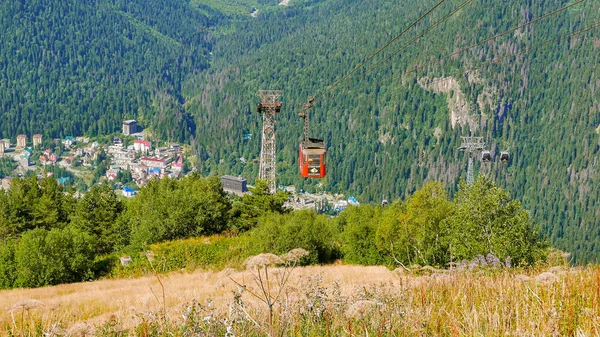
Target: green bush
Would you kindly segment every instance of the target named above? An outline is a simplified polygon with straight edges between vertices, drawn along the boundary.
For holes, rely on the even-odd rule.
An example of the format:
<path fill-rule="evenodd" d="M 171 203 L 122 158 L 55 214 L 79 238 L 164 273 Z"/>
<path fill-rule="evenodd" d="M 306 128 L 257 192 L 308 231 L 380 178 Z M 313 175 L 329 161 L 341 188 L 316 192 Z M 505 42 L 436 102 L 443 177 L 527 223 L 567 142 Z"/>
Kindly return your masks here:
<path fill-rule="evenodd" d="M 245 259 L 252 255 L 258 254 L 257 246 L 249 235 L 233 237 L 216 236 L 193 238 L 166 242 L 150 245 L 148 251 L 131 253 L 132 263 L 125 267 L 119 265 L 111 271 L 111 277 L 139 276 L 157 271 L 162 273 L 177 270 L 186 270 L 190 271 L 201 269 L 221 270 L 228 267 L 233 268 L 239 268 Z M 111 260 L 110 256 L 104 259 Z M 149 261 L 152 260 L 152 266 Z"/>
<path fill-rule="evenodd" d="M 26 232 L 20 240 L 15 252 L 16 276 L 13 287 L 36 287 L 88 280 L 93 278 L 94 254 L 94 239 L 87 233 L 71 226 L 61 229 L 53 229 L 49 231 L 44 229 L 36 229 Z"/>
<path fill-rule="evenodd" d="M 305 248 L 310 254 L 301 261 L 305 264 L 326 263 L 331 261 L 339 256 L 336 231 L 332 222 L 327 220 L 326 216 L 318 215 L 313 210 L 305 210 L 303 211 L 297 211 L 290 214 L 270 214 L 261 218 L 258 225 L 253 234 L 262 252 L 269 252 L 277 254 L 283 254 L 295 248 Z"/>
<path fill-rule="evenodd" d="M 447 220 L 451 234 L 452 246 L 452 253 L 455 260 L 472 259 L 477 256 L 491 254 L 503 261 L 509 257 L 515 265 L 532 265 L 546 258 L 548 244 L 541 238 L 539 225 L 534 224 L 528 212 L 524 209 L 519 201 L 512 200 L 508 192 L 500 188 L 488 179 L 480 176 L 472 186 L 461 182 L 455 199 L 456 211 Z"/>
<path fill-rule="evenodd" d="M 356 264 L 370 265 L 387 264 L 391 262 L 387 259 L 378 248 L 376 244 L 376 234 L 380 221 L 380 209 L 369 205 L 363 205 L 356 207 L 351 207 L 343 211 L 336 220 L 337 226 L 341 231 L 342 250 L 345 262 Z"/>
<path fill-rule="evenodd" d="M 257 180 L 254 187 L 249 189 L 251 191 L 240 198 L 235 198 L 232 207 L 230 214 L 230 228 L 240 231 L 246 231 L 256 227 L 259 219 L 267 213 L 277 213 L 282 214 L 290 212 L 284 205 L 288 198 L 290 193 L 279 191 L 271 195 L 267 181 L 261 180 Z"/>
<path fill-rule="evenodd" d="M 122 217 L 131 229 L 131 244 L 140 250 L 148 245 L 159 242 L 220 233 L 228 227 L 228 217 L 231 205 L 222 189 L 219 179 L 215 177 L 203 178 L 196 175 L 191 175 L 180 180 L 170 179 L 151 179 L 146 187 L 141 189 L 138 196 L 130 201 L 127 206 L 127 210 Z"/>
<path fill-rule="evenodd" d="M 377 231 L 376 238 L 377 247 L 388 256 L 406 265 L 414 264 L 446 267 L 451 258 L 449 251 L 450 237 L 446 219 L 454 213 L 454 205 L 449 199 L 443 184 L 436 182 L 428 182 L 420 189 L 415 192 L 406 202 L 398 201 L 383 210 L 381 218 L 381 223 Z"/>

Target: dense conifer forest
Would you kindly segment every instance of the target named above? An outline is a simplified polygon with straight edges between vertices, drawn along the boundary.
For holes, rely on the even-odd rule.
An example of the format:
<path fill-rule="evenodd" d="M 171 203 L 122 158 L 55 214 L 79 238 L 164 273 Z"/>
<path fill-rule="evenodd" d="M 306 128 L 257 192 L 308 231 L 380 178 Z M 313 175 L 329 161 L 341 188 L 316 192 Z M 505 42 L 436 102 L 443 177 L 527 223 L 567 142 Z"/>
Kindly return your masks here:
<path fill-rule="evenodd" d="M 157 2 L 106 0 L 65 1 L 30 0 L 0 4 L 0 137 L 14 139 L 18 133 L 43 133 L 47 138 L 74 135 L 102 135 L 118 132 L 123 118 L 135 118 L 158 139 L 192 144 L 201 174 L 241 174 L 252 180 L 258 175 L 261 117 L 255 110 L 258 89 L 282 89 L 284 107 L 277 121 L 278 183 L 311 191 L 320 189 L 352 195 L 365 202 L 409 197 L 429 180 L 442 181 L 451 197 L 456 193 L 467 168 L 465 154 L 457 151 L 463 135 L 483 136 L 497 160 L 488 165 L 476 164 L 476 170 L 521 201 L 554 246 L 573 253 L 574 262 L 597 261 L 600 224 L 598 156 L 600 151 L 599 70 L 600 35 L 596 27 L 556 41 L 561 36 L 589 28 L 600 19 L 599 3 L 589 0 L 502 37 L 450 57 L 446 56 L 568 5 L 572 1 L 504 1 L 474 0 L 412 45 L 407 43 L 463 2 L 446 1 L 428 17 L 346 81 L 324 94 L 327 87 L 336 82 L 435 5 L 438 1 L 336 0 L 292 1 L 289 6 L 277 6 L 276 1 L 238 1 L 239 6 L 225 6 L 214 1 L 161 0 Z M 328 147 L 328 177 L 321 181 L 303 181 L 297 174 L 297 148 L 302 129 L 296 112 L 309 96 L 317 96 L 317 103 L 311 111 L 311 133 L 324 139 Z M 509 164 L 500 163 L 496 156 L 507 149 L 512 157 Z"/>

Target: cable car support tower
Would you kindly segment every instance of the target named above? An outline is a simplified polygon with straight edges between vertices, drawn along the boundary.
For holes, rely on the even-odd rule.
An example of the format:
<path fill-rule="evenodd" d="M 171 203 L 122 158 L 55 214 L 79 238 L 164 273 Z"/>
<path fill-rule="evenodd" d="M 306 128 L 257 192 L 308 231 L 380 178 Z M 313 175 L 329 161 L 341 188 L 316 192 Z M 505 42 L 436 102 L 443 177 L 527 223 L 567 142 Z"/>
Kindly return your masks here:
<path fill-rule="evenodd" d="M 458 150 L 462 150 L 466 152 L 468 156 L 467 184 L 472 185 L 474 181 L 474 167 L 473 169 L 474 161 L 474 153 L 478 153 L 484 150 L 485 144 L 482 137 L 467 137 L 462 137 L 462 143 Z"/>
<path fill-rule="evenodd" d="M 267 181 L 270 193 L 276 193 L 276 146 L 275 119 L 276 115 L 281 111 L 282 103 L 278 100 L 282 93 L 282 90 L 260 90 L 259 95 L 263 101 L 258 103 L 257 108 L 258 112 L 263 114 L 263 123 L 261 145 L 260 163 L 259 170 L 259 179 Z"/>

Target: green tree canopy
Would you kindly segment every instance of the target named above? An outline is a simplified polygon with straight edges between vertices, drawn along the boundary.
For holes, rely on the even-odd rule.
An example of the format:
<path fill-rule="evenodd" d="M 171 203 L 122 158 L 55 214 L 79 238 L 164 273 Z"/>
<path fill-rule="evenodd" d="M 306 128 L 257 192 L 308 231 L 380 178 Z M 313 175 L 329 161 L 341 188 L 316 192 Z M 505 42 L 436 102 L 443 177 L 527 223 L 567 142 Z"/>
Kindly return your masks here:
<path fill-rule="evenodd" d="M 540 229 L 533 222 L 528 212 L 524 209 L 519 201 L 511 199 L 508 193 L 485 177 L 481 176 L 471 186 L 462 181 L 455 199 L 456 211 L 447 220 L 451 237 L 451 253 L 454 260 L 471 259 L 476 256 L 492 254 L 502 260 L 509 258 L 516 264 L 532 264 L 542 259 L 547 245 L 545 241 L 541 239 Z"/>
<path fill-rule="evenodd" d="M 303 248 L 309 251 L 309 255 L 303 259 L 303 262 L 309 264 L 330 262 L 337 254 L 336 232 L 332 222 L 327 220 L 326 216 L 322 215 L 318 215 L 312 210 L 303 210 L 288 214 L 278 214 L 270 213 L 260 218 L 259 224 L 252 234 L 253 234 L 256 241 L 262 251 L 278 254 L 283 254 L 295 248 Z"/>
<path fill-rule="evenodd" d="M 124 204 L 114 192 L 109 184 L 104 184 L 100 185 L 95 185 L 79 201 L 73 214 L 71 219 L 72 225 L 86 232 L 96 238 L 97 247 L 96 248 L 98 253 L 106 253 L 111 252 L 116 243 L 120 241 L 117 219 L 124 210 Z"/>
<path fill-rule="evenodd" d="M 39 228 L 29 231 L 23 235 L 14 253 L 14 259 L 16 276 L 14 282 L 14 287 L 35 287 L 87 280 L 93 278 L 94 246 L 94 238 L 87 233 L 71 226 L 61 229 L 53 229 L 49 231 L 45 229 Z"/>
<path fill-rule="evenodd" d="M 454 205 L 449 199 L 444 185 L 438 182 L 428 182 L 422 188 L 418 190 L 405 202 L 398 201 L 383 211 L 381 218 L 381 224 L 377 231 L 377 246 L 382 251 L 405 264 L 413 264 L 443 266 L 450 262 L 449 245 L 449 233 L 445 219 L 452 215 L 454 211 Z"/>
<path fill-rule="evenodd" d="M 234 199 L 231 215 L 233 222 L 231 226 L 239 230 L 247 230 L 257 226 L 258 218 L 268 213 L 274 213 L 283 214 L 289 212 L 284 206 L 290 194 L 282 191 L 278 191 L 274 194 L 270 193 L 267 181 L 261 180 L 257 180 L 255 186 L 249 189 L 249 192 L 240 198 Z"/>
<path fill-rule="evenodd" d="M 131 228 L 131 241 L 137 247 L 143 247 L 148 244 L 198 235 L 208 235 L 220 232 L 227 228 L 229 212 L 231 208 L 231 204 L 223 190 L 219 179 L 215 177 L 202 178 L 195 173 L 180 180 L 168 179 L 151 179 L 146 186 L 140 189 L 138 196 L 129 202 L 123 222 Z"/>
<path fill-rule="evenodd" d="M 336 226 L 341 233 L 342 251 L 344 255 L 344 260 L 350 263 L 373 265 L 380 264 L 388 264 L 390 259 L 387 259 L 377 247 L 376 242 L 376 233 L 381 220 L 381 209 L 368 205 L 361 205 L 359 206 L 352 206 L 342 212 L 336 220 Z"/>

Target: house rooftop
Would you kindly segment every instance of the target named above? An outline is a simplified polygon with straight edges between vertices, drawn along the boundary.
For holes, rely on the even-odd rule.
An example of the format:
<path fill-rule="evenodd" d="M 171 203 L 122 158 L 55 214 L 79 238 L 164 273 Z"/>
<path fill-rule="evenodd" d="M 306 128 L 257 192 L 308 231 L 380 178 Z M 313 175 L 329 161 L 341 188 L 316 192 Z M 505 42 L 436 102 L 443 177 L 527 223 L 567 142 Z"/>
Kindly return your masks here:
<path fill-rule="evenodd" d="M 222 179 L 232 180 L 241 182 L 246 181 L 246 179 L 242 177 L 238 177 L 226 175 L 222 176 Z"/>
<path fill-rule="evenodd" d="M 140 159 L 142 160 L 140 161 L 144 161 L 161 162 L 165 162 L 165 160 L 156 158 L 145 157 Z"/>

